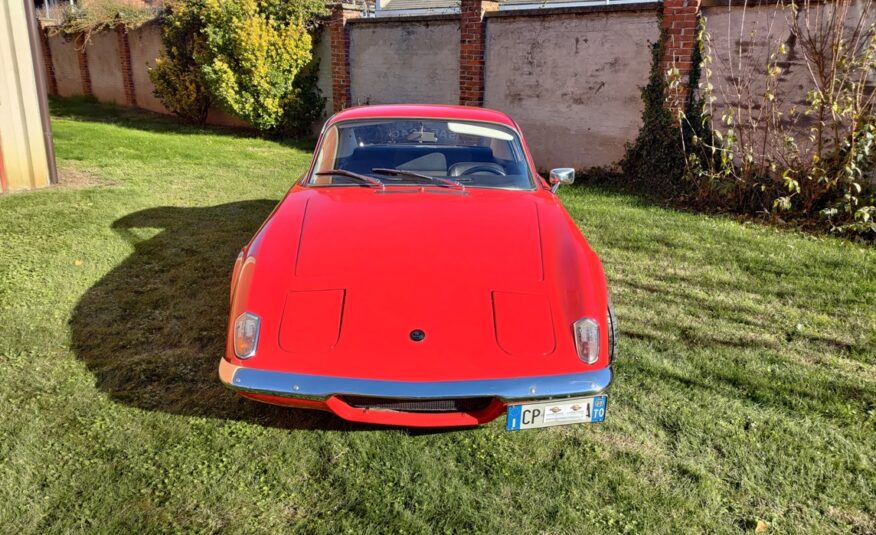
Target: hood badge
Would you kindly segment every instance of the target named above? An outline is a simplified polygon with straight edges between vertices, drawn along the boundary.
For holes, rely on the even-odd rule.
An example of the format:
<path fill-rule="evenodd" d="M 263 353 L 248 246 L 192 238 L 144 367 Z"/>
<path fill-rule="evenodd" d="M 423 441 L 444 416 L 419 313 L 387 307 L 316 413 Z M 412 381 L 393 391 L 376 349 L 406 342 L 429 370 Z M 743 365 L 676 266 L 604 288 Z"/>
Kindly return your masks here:
<path fill-rule="evenodd" d="M 411 340 L 415 342 L 420 342 L 424 340 L 427 334 L 421 329 L 416 329 L 411 331 L 409 335 Z"/>

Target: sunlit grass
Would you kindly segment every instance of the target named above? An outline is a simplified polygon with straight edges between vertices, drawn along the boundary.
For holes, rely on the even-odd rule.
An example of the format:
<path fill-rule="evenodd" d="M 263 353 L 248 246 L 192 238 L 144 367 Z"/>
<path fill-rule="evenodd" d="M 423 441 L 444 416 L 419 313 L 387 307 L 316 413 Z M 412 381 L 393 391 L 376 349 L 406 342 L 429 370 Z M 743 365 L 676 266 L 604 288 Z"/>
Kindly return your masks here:
<path fill-rule="evenodd" d="M 60 168 L 78 183 L 45 191 L 0 197 L 0 367 L 0 526 L 8 532 L 351 532 L 614 532 L 750 533 L 761 520 L 774 533 L 876 532 L 876 251 L 845 242 L 663 209 L 627 195 L 593 188 L 565 188 L 561 196 L 604 262 L 620 322 L 621 346 L 606 424 L 508 434 L 500 421 L 476 430 L 421 433 L 353 426 L 324 414 L 273 408 L 238 399 L 217 384 L 216 361 L 222 351 L 230 266 L 237 251 L 309 161 L 309 146 L 254 139 L 238 132 L 181 127 L 169 119 L 81 102 L 54 102 L 54 128 Z"/>

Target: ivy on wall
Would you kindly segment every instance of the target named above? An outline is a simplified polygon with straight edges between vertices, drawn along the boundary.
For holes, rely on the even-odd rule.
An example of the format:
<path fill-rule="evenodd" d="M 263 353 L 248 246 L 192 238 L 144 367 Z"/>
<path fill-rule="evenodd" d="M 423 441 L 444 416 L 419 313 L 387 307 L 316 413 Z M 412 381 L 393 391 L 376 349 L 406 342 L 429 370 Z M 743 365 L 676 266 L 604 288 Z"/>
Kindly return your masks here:
<path fill-rule="evenodd" d="M 656 187 L 660 191 L 674 190 L 683 173 L 684 165 L 684 156 L 675 120 L 666 105 L 667 83 L 661 68 L 661 60 L 665 43 L 665 32 L 661 32 L 661 36 L 651 47 L 651 66 L 648 82 L 641 90 L 641 95 L 644 105 L 642 116 L 642 126 L 634 142 L 627 144 L 625 154 L 620 164 L 624 177 L 635 185 Z"/>
<path fill-rule="evenodd" d="M 659 195 L 672 196 L 683 193 L 687 186 L 684 178 L 686 162 L 685 147 L 690 145 L 693 139 L 705 135 L 707 122 L 701 113 L 702 105 L 693 89 L 699 84 L 702 49 L 699 39 L 694 47 L 689 83 L 691 90 L 687 92 L 680 111 L 686 120 L 680 121 L 668 104 L 672 99 L 673 94 L 677 95 L 679 80 L 672 80 L 660 67 L 666 44 L 666 32 L 661 29 L 660 37 L 651 47 L 651 65 L 648 82 L 640 91 L 644 105 L 642 116 L 642 125 L 634 142 L 626 144 L 626 152 L 620 163 L 624 180 L 634 186 Z"/>

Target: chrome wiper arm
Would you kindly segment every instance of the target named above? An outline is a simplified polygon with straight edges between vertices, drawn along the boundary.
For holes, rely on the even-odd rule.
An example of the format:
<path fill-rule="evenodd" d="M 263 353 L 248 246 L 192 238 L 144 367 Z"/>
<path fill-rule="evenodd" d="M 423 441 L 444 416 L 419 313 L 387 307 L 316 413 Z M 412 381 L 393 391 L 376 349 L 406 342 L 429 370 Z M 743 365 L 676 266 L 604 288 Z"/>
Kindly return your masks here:
<path fill-rule="evenodd" d="M 333 169 L 326 171 L 320 171 L 315 173 L 316 176 L 340 176 L 357 180 L 370 186 L 379 187 L 385 189 L 383 182 L 375 178 L 365 175 L 342 169 Z"/>
<path fill-rule="evenodd" d="M 413 171 L 390 168 L 373 168 L 372 173 L 401 176 L 422 179 L 441 187 L 456 187 L 464 190 L 465 186 L 461 183 L 454 180 L 431 176 Z"/>

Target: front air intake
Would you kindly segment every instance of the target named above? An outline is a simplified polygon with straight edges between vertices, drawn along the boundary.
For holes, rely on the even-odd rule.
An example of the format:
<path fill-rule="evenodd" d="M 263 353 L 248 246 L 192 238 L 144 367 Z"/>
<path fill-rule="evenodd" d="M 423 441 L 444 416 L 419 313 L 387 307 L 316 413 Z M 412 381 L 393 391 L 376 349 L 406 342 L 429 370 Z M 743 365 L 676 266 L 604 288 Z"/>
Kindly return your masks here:
<path fill-rule="evenodd" d="M 443 399 L 402 399 L 361 396 L 341 396 L 342 400 L 352 407 L 363 409 L 384 410 L 419 413 L 443 413 L 466 412 L 476 412 L 486 409 L 492 401 L 490 397 Z"/>

